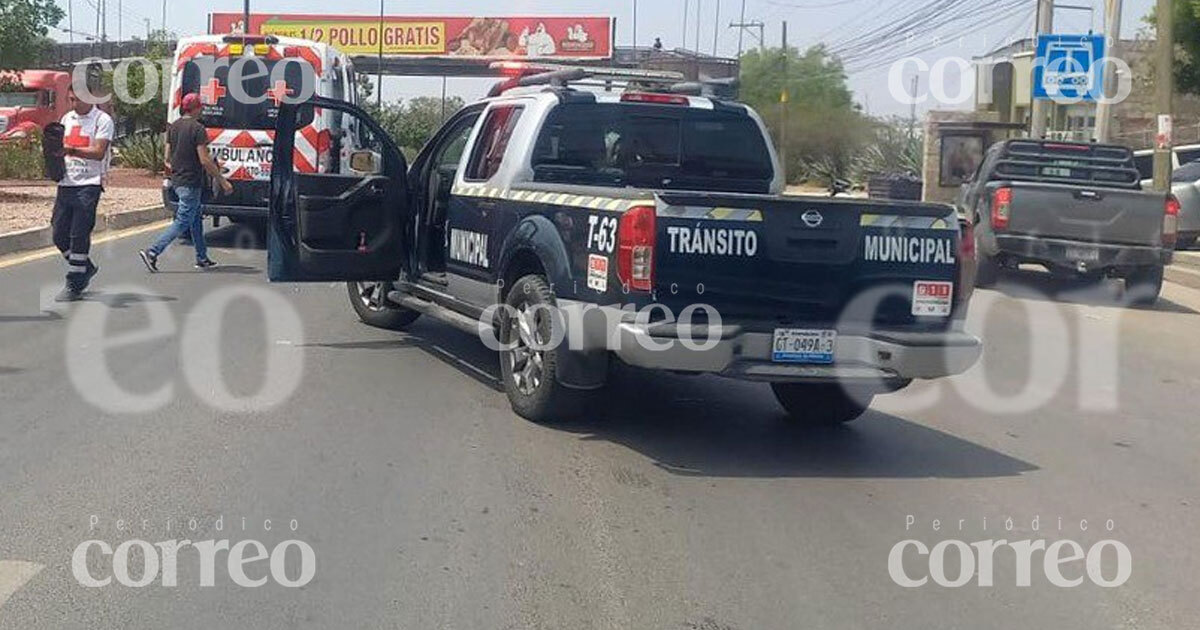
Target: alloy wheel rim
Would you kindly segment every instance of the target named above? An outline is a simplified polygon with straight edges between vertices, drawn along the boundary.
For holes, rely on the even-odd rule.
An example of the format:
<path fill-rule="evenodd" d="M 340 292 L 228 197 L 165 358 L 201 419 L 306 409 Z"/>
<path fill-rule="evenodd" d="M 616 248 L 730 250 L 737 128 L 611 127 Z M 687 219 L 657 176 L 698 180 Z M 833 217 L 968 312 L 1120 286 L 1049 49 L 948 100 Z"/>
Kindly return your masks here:
<path fill-rule="evenodd" d="M 380 311 L 384 310 L 384 283 L 376 282 L 359 282 L 357 285 L 357 294 L 364 307 L 371 311 Z"/>
<path fill-rule="evenodd" d="M 529 305 L 522 305 L 509 321 L 509 338 L 513 347 L 508 353 L 510 372 L 516 388 L 524 395 L 531 395 L 539 389 L 544 379 L 545 351 L 541 349 L 545 344 L 540 318 L 536 312 L 530 310 Z"/>

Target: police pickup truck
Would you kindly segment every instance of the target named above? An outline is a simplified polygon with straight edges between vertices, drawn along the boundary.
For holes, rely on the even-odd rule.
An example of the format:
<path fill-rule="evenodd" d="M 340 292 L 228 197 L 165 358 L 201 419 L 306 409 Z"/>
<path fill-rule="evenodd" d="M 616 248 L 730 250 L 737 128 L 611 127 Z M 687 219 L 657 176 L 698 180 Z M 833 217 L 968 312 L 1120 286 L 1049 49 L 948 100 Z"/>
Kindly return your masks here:
<path fill-rule="evenodd" d="M 710 374 L 769 383 L 791 418 L 808 423 L 841 423 L 861 416 L 876 394 L 896 391 L 916 379 L 932 379 L 964 372 L 979 359 L 982 344 L 961 329 L 970 290 L 963 273 L 974 239 L 963 238 L 954 209 L 947 205 L 785 196 L 782 171 L 759 115 L 740 103 L 645 88 L 647 78 L 602 75 L 600 70 L 551 69 L 511 79 L 451 117 L 407 168 L 402 154 L 374 120 L 355 106 L 322 98 L 280 109 L 268 231 L 269 274 L 272 282 L 348 281 L 353 309 L 368 324 L 400 330 L 423 314 L 477 335 L 499 351 L 504 388 L 517 414 L 540 423 L 568 417 L 591 392 L 603 387 L 614 363 L 679 373 Z M 315 107 L 340 111 L 370 130 L 375 149 L 352 154 L 352 169 L 373 175 L 307 174 L 292 169 L 288 130 L 304 123 Z M 635 82 L 622 91 L 610 91 L 620 77 Z"/>

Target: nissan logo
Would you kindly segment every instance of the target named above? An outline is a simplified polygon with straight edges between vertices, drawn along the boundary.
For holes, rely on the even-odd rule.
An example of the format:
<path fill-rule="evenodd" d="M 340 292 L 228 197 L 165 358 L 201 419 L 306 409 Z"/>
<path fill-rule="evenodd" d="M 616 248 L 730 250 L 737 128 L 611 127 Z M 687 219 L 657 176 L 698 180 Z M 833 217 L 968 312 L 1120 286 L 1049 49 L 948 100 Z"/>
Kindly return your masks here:
<path fill-rule="evenodd" d="M 823 221 L 823 217 L 821 213 L 815 210 L 808 210 L 801 217 L 805 225 L 810 228 L 816 228 L 822 225 Z"/>

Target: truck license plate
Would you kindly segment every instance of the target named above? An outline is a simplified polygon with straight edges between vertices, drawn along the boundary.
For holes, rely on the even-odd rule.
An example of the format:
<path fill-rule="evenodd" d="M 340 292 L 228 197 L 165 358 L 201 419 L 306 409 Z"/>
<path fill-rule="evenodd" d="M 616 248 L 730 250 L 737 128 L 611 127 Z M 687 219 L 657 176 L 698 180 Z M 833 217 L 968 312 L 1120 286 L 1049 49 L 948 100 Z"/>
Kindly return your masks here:
<path fill-rule="evenodd" d="M 776 329 L 774 333 L 773 356 L 773 361 L 784 363 L 829 364 L 834 363 L 834 354 L 837 336 L 837 330 L 793 329 Z"/>
<path fill-rule="evenodd" d="M 1069 261 L 1076 262 L 1098 262 L 1100 257 L 1099 250 L 1093 247 L 1068 246 L 1065 250 L 1065 256 Z"/>

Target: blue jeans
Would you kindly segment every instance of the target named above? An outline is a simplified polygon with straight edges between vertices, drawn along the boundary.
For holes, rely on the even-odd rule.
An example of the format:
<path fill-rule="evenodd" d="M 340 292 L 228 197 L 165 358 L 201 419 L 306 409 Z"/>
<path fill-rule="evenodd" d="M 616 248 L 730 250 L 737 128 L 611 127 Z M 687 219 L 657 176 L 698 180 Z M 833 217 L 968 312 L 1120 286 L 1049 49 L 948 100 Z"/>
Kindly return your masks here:
<path fill-rule="evenodd" d="M 195 250 L 197 261 L 208 260 L 207 248 L 204 236 L 201 207 L 202 189 L 197 187 L 175 187 L 174 189 L 179 201 L 174 221 L 149 249 L 156 256 L 162 254 L 173 241 L 181 235 L 190 232 Z"/>

